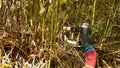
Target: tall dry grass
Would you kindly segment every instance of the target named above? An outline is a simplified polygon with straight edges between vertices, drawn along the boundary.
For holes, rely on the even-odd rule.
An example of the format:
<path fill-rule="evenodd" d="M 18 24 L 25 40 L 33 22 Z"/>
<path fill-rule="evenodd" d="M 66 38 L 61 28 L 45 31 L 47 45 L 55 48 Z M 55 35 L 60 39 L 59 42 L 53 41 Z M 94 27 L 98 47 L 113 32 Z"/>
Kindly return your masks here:
<path fill-rule="evenodd" d="M 63 26 L 77 26 L 81 24 L 84 20 L 88 18 L 88 20 L 90 23 L 92 30 L 93 30 L 92 35 L 94 42 L 95 48 L 98 54 L 98 58 L 97 65 L 98 68 L 106 68 L 111 67 L 115 68 L 120 67 L 120 57 L 119 53 L 120 43 L 120 38 L 119 40 L 120 34 L 119 32 L 120 28 L 120 20 L 119 22 L 120 16 L 120 7 L 119 0 L 103 0 L 105 1 L 97 0 L 67 0 L 63 0 L 53 1 L 50 3 L 46 0 L 27 0 L 29 1 L 23 0 L 0 0 L 0 67 L 3 68 L 7 68 L 5 67 L 12 68 L 79 68 L 84 66 L 84 55 L 81 50 L 80 48 L 76 48 L 66 43 L 61 40 L 59 35 L 61 30 Z M 65 34 L 71 39 L 76 40 L 79 35 L 78 33 L 72 33 L 70 32 Z"/>

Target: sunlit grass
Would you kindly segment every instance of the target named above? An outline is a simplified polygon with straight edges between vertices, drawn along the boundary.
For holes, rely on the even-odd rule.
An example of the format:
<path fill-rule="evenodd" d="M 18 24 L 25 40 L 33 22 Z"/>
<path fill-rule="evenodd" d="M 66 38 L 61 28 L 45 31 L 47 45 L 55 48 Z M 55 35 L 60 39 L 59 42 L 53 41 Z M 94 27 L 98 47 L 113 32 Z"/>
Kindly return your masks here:
<path fill-rule="evenodd" d="M 110 1 L 104 0 L 105 1 L 97 0 L 92 0 L 94 1 L 86 0 L 64 0 L 54 1 L 54 0 L 50 3 L 46 0 L 34 0 L 24 1 L 26 0 L 17 1 L 9 0 L 11 1 L 4 0 L 0 0 L 0 67 L 3 68 L 7 67 L 8 68 L 17 68 L 21 67 L 26 68 L 79 68 L 84 66 L 84 55 L 81 50 L 82 49 L 76 48 L 62 41 L 61 40 L 59 35 L 61 30 L 63 26 L 78 26 L 88 18 L 87 22 L 90 22 L 91 27 L 93 31 L 92 34 L 93 39 L 95 42 L 94 41 L 95 48 L 98 53 L 98 60 L 97 67 L 106 68 L 114 66 L 115 67 L 119 66 L 119 47 L 120 39 L 116 37 L 120 37 L 119 28 L 120 30 L 119 17 L 119 13 L 120 15 L 119 8 L 119 2 L 116 0 L 108 0 Z M 75 38 L 79 37 L 74 35 L 80 35 L 74 33 L 68 32 L 70 33 L 66 33 L 67 37 L 74 40 Z M 115 62 L 111 62 L 112 59 Z"/>

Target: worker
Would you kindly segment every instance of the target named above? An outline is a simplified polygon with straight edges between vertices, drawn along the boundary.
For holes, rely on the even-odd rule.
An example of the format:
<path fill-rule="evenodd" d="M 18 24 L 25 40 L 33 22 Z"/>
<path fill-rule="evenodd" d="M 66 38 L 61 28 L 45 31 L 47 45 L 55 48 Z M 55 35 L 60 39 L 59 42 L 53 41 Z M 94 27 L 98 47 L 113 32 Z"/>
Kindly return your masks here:
<path fill-rule="evenodd" d="M 85 22 L 84 22 L 81 27 L 68 27 L 64 26 L 63 29 L 74 32 L 80 32 L 81 37 L 80 35 L 81 38 L 79 38 L 79 41 L 73 41 L 69 40 L 66 38 L 65 37 L 66 42 L 71 43 L 69 44 L 74 44 L 78 45 L 79 43 L 79 46 L 81 42 L 81 46 L 83 49 L 84 54 L 85 52 L 85 68 L 95 68 L 96 66 L 97 55 L 92 43 L 91 32 L 91 30 L 89 26 L 89 23 Z"/>

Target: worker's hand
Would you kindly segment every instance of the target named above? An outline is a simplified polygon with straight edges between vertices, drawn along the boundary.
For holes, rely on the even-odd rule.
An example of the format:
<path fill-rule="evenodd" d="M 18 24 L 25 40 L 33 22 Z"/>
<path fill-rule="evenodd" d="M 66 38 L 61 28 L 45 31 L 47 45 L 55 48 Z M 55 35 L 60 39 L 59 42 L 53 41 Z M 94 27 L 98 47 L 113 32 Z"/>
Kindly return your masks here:
<path fill-rule="evenodd" d="M 67 31 L 71 30 L 71 27 L 69 27 L 63 26 L 64 31 L 65 30 L 69 30 Z"/>

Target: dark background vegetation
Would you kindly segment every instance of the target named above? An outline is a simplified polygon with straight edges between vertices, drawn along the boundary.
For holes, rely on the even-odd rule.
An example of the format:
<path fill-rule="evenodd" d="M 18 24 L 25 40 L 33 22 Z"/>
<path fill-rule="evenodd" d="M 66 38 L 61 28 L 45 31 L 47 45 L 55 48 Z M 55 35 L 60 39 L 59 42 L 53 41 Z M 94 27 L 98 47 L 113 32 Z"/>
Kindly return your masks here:
<path fill-rule="evenodd" d="M 76 48 L 62 41 L 61 40 L 59 35 L 61 30 L 63 26 L 79 26 L 83 22 L 86 20 L 90 23 L 90 27 L 92 28 L 92 37 L 94 41 L 94 45 L 96 50 L 98 54 L 97 64 L 97 68 L 119 68 L 120 66 L 120 0 L 55 0 L 50 3 L 48 0 L 0 0 L 0 67 L 5 68 L 5 67 L 16 68 L 23 68 L 21 67 L 27 68 L 31 68 L 29 67 L 36 68 L 80 68 L 84 66 L 84 58 L 83 60 L 84 55 L 81 50 L 80 48 Z M 67 34 L 68 38 L 71 39 L 78 40 L 76 39 L 79 34 L 69 32 L 71 33 Z"/>

